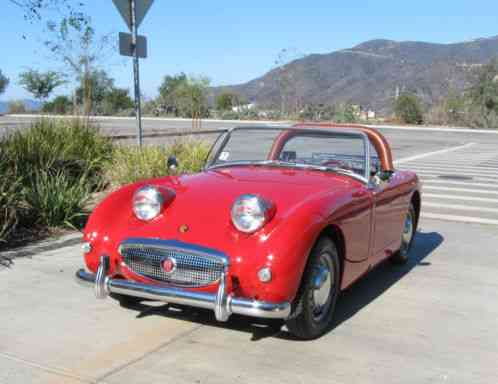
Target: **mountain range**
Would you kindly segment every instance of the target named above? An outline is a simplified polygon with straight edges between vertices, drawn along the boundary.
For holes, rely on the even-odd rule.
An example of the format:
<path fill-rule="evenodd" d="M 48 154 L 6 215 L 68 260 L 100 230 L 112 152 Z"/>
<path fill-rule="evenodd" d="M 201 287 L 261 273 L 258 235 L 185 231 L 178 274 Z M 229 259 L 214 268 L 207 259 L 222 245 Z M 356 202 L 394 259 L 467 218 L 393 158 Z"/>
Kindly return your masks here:
<path fill-rule="evenodd" d="M 227 91 L 235 92 L 250 102 L 263 106 L 279 106 L 282 102 L 282 94 L 294 103 L 305 104 L 329 104 L 350 103 L 373 109 L 381 113 L 391 113 L 394 96 L 404 91 L 416 93 L 426 105 L 430 105 L 446 95 L 450 89 L 459 93 L 469 86 L 476 68 L 498 56 L 498 36 L 489 38 L 483 38 L 465 42 L 444 44 L 410 41 L 403 42 L 381 39 L 368 41 L 350 48 L 326 54 L 312 54 L 275 68 L 262 76 L 243 84 L 212 88 L 214 95 Z"/>

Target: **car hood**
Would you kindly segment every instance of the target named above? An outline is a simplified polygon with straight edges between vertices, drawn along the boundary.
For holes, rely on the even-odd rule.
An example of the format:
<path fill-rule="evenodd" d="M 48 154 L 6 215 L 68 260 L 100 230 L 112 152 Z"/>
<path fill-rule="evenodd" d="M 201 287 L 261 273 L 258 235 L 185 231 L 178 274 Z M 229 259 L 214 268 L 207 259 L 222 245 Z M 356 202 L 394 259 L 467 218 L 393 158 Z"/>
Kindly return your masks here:
<path fill-rule="evenodd" d="M 127 186 L 111 195 L 96 209 L 87 226 L 86 231 L 96 231 L 105 232 L 118 243 L 128 237 L 143 237 L 169 239 L 177 239 L 187 242 L 202 244 L 216 248 L 235 233 L 230 217 L 232 204 L 239 195 L 246 194 L 256 194 L 272 201 L 276 207 L 276 213 L 270 224 L 264 227 L 264 231 L 269 231 L 294 212 L 303 206 L 317 201 L 324 197 L 328 199 L 336 195 L 346 196 L 352 183 L 358 183 L 349 177 L 328 172 L 261 166 L 223 167 L 196 174 L 153 179 Z M 149 222 L 144 222 L 137 219 L 132 211 L 132 195 L 139 187 L 146 184 L 174 190 L 176 196 L 163 210 L 161 215 Z"/>
<path fill-rule="evenodd" d="M 299 204 L 325 192 L 331 193 L 346 190 L 351 183 L 348 177 L 331 173 L 326 173 L 319 171 L 257 166 L 246 166 L 242 167 L 230 167 L 213 170 L 198 174 L 182 176 L 176 179 L 166 180 L 159 185 L 175 189 L 177 195 L 174 202 L 177 209 L 195 206 L 198 210 L 198 214 L 213 219 L 213 214 L 228 214 L 235 199 L 242 194 L 256 194 L 275 202 L 278 211 L 282 213 Z"/>

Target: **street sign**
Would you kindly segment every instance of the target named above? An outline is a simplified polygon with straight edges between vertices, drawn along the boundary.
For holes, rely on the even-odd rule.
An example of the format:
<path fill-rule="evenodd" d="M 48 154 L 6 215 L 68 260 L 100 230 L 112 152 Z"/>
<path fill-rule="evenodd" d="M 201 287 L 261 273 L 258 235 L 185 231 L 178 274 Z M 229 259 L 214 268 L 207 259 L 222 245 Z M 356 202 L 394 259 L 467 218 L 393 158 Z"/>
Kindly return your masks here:
<path fill-rule="evenodd" d="M 130 31 L 132 31 L 131 12 L 131 0 L 113 0 L 114 5 L 115 5 L 128 27 Z M 135 0 L 135 7 L 136 27 L 138 28 L 152 4 L 154 0 Z"/>
<path fill-rule="evenodd" d="M 137 144 L 142 147 L 143 142 L 140 86 L 139 69 L 139 58 L 145 58 L 147 53 L 146 50 L 146 37 L 138 35 L 138 28 L 152 4 L 154 0 L 112 0 L 129 28 L 131 34 L 120 33 L 119 37 L 120 49 L 120 54 L 133 57 L 134 90 L 135 98 L 135 107 L 137 126 Z"/>
<path fill-rule="evenodd" d="M 134 54 L 132 40 L 132 35 L 128 33 L 119 32 L 119 49 L 120 55 L 134 57 Z M 136 45 L 136 54 L 138 58 L 147 58 L 147 41 L 145 36 L 138 35 Z"/>

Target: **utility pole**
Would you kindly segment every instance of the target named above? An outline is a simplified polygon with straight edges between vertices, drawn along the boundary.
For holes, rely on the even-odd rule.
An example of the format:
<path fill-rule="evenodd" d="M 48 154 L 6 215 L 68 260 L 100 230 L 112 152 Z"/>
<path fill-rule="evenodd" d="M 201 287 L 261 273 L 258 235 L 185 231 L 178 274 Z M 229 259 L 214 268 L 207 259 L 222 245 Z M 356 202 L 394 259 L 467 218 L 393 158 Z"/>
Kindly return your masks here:
<path fill-rule="evenodd" d="M 137 125 L 137 144 L 142 147 L 143 141 L 142 125 L 141 116 L 141 97 L 140 92 L 139 69 L 139 60 L 137 46 L 137 38 L 138 34 L 137 29 L 138 29 L 136 19 L 136 4 L 135 0 L 130 0 L 131 19 L 132 39 L 133 67 L 134 77 L 135 108 L 136 117 Z"/>

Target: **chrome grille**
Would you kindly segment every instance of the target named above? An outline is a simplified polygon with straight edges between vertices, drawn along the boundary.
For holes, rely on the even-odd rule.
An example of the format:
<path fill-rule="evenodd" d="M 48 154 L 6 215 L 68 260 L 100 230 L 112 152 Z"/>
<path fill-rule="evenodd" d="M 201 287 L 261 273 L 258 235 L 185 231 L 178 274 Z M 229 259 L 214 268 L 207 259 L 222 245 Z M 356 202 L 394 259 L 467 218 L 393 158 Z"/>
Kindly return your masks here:
<path fill-rule="evenodd" d="M 136 273 L 155 280 L 185 287 L 199 287 L 211 284 L 216 282 L 220 279 L 226 264 L 226 259 L 221 255 L 215 255 L 211 252 L 203 252 L 191 247 L 185 248 L 179 247 L 177 242 L 172 241 L 150 240 L 139 243 L 131 243 L 128 241 L 120 245 L 120 252 L 123 257 L 125 263 L 130 269 Z M 165 272 L 162 267 L 162 261 L 168 258 L 173 258 L 176 263 L 176 268 L 171 272 Z"/>

